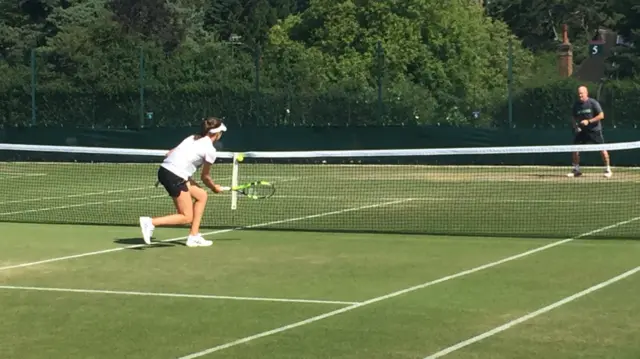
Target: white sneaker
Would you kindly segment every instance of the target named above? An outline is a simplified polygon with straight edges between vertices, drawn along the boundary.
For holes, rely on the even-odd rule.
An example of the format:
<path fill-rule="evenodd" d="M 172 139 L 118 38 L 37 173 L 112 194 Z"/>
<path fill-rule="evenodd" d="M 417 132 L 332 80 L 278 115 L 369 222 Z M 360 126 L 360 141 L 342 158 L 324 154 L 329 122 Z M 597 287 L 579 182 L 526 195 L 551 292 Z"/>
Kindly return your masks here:
<path fill-rule="evenodd" d="M 567 177 L 571 177 L 571 178 L 575 177 L 579 177 L 583 175 L 582 174 L 580 170 L 573 169 L 571 173 L 567 174 Z"/>
<path fill-rule="evenodd" d="M 186 243 L 187 247 L 204 247 L 211 246 L 213 242 L 208 240 L 206 240 L 199 234 L 195 236 L 188 236 Z"/>
<path fill-rule="evenodd" d="M 612 176 L 612 171 L 609 169 L 607 169 L 606 171 L 605 169 L 604 176 L 607 178 L 611 178 Z"/>
<path fill-rule="evenodd" d="M 140 222 L 140 226 L 142 233 L 143 239 L 146 244 L 151 244 L 151 240 L 154 228 L 155 228 L 152 223 L 152 219 L 149 217 L 140 217 L 139 222 Z"/>

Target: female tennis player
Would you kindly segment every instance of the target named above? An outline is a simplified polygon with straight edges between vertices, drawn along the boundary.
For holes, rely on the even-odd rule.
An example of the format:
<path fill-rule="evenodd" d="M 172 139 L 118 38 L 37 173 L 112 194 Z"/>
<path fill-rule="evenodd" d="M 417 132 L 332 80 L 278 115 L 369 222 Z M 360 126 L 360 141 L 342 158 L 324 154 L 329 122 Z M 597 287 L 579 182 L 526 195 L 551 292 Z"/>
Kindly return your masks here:
<path fill-rule="evenodd" d="M 173 200 L 177 213 L 155 218 L 145 217 L 140 217 L 140 226 L 145 243 L 150 244 L 153 231 L 156 226 L 163 226 L 191 224 L 190 232 L 186 242 L 188 247 L 210 246 L 212 242 L 203 238 L 199 232 L 200 225 L 207 199 L 207 192 L 192 179 L 193 174 L 202 166 L 201 179 L 206 186 L 216 193 L 220 193 L 222 188 L 214 183 L 210 175 L 210 169 L 216 158 L 216 150 L 212 144 L 220 139 L 226 127 L 219 119 L 211 117 L 203 120 L 200 133 L 186 138 L 176 147 L 169 152 L 158 170 L 158 180 L 164 187 Z"/>

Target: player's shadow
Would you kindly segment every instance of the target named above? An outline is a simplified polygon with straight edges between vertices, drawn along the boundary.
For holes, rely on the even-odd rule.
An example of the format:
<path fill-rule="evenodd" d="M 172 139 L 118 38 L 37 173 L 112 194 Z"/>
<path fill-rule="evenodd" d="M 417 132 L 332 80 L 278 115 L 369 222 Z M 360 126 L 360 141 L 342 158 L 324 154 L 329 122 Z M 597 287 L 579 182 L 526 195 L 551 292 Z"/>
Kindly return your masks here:
<path fill-rule="evenodd" d="M 154 248 L 169 248 L 177 246 L 186 246 L 184 240 L 167 242 L 162 242 L 154 241 L 149 245 L 145 245 L 143 239 L 139 237 L 133 237 L 131 238 L 124 238 L 116 239 L 113 243 L 130 246 L 134 246 L 136 247 L 127 248 L 125 249 L 136 250 L 142 250 Z M 233 237 L 217 237 L 213 240 L 214 242 L 221 241 L 237 241 L 241 238 Z"/>
<path fill-rule="evenodd" d="M 134 246 L 136 247 L 127 248 L 125 249 L 136 250 L 142 250 L 156 248 L 169 248 L 177 246 L 185 246 L 185 244 L 180 242 L 153 242 L 149 245 L 145 245 L 143 239 L 139 237 L 133 237 L 131 238 L 123 238 L 117 239 L 113 242 L 115 243 L 130 246 Z"/>
<path fill-rule="evenodd" d="M 530 177 L 539 178 L 567 178 L 567 175 L 565 174 L 531 174 Z"/>

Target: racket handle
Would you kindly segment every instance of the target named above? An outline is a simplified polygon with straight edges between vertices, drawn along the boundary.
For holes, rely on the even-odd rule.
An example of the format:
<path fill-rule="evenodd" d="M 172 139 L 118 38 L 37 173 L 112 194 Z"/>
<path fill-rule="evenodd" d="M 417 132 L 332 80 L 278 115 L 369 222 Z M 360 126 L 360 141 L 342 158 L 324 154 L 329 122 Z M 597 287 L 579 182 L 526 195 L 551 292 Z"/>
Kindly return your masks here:
<path fill-rule="evenodd" d="M 231 189 L 231 187 L 227 186 L 221 186 L 222 191 L 230 191 Z"/>

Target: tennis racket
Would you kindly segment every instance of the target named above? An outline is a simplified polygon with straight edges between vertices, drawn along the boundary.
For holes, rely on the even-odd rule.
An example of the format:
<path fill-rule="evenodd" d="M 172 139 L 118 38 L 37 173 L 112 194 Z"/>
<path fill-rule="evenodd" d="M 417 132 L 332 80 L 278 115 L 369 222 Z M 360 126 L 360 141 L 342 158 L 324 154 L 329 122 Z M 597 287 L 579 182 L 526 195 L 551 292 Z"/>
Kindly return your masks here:
<path fill-rule="evenodd" d="M 235 191 L 251 199 L 265 199 L 271 197 L 275 192 L 275 187 L 271 183 L 264 181 L 256 181 L 233 187 L 227 187 L 223 186 L 222 189 L 224 191 Z"/>

